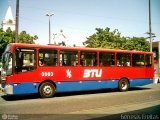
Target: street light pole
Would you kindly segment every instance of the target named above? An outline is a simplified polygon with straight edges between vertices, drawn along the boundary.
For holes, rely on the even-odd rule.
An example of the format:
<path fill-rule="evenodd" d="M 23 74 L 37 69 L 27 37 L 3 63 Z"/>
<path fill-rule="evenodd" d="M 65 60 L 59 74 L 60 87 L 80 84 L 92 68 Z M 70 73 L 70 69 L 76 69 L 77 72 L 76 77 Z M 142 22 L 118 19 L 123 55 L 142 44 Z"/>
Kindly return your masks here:
<path fill-rule="evenodd" d="M 18 41 L 18 35 L 19 21 L 19 0 L 17 0 L 16 3 L 16 27 L 15 25 L 16 32 L 15 41 L 13 42 L 17 43 Z"/>
<path fill-rule="evenodd" d="M 151 4 L 150 0 L 149 1 L 149 30 L 150 42 L 150 52 L 152 52 L 152 35 L 151 22 Z"/>
<path fill-rule="evenodd" d="M 50 25 L 51 27 L 50 18 L 51 16 L 55 14 L 52 13 L 48 13 L 45 15 L 49 17 L 49 44 L 51 44 L 51 30 Z"/>

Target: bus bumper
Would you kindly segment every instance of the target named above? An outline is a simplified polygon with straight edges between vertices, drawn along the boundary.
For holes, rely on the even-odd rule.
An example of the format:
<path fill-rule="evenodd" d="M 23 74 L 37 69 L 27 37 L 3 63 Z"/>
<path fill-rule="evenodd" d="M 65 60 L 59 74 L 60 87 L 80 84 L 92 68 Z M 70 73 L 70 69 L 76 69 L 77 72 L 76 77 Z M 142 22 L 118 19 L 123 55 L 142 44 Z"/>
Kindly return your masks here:
<path fill-rule="evenodd" d="M 2 91 L 7 95 L 26 94 L 34 93 L 38 93 L 39 83 L 27 82 L 23 82 L 25 83 L 15 83 L 5 84 L 7 83 L 2 84 L 2 88 L 3 90 Z"/>
<path fill-rule="evenodd" d="M 4 93 L 7 94 L 12 95 L 13 93 L 13 86 L 9 84 L 6 84 L 3 89 Z"/>

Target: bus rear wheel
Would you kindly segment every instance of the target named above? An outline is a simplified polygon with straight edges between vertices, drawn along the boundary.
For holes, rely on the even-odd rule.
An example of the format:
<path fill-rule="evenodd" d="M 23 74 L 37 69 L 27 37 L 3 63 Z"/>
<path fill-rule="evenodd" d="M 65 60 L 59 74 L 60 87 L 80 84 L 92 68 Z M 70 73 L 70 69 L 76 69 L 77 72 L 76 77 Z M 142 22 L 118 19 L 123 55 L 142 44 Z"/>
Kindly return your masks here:
<path fill-rule="evenodd" d="M 124 78 L 125 79 L 121 79 L 119 82 L 119 90 L 122 92 L 127 91 L 129 88 L 129 84 L 128 80 Z"/>
<path fill-rule="evenodd" d="M 52 83 L 48 82 L 45 82 L 41 84 L 39 89 L 39 93 L 42 98 L 48 98 L 53 97 L 56 92 L 56 88 L 55 87 Z"/>

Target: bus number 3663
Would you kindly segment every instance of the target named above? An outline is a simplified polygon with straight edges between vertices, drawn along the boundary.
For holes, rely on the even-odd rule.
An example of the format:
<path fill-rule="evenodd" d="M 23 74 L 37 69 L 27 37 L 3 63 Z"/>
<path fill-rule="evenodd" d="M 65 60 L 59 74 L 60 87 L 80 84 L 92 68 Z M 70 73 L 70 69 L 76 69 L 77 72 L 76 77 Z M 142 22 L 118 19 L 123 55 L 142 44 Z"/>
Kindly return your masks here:
<path fill-rule="evenodd" d="M 44 76 L 53 76 L 53 72 L 42 72 L 41 75 Z"/>

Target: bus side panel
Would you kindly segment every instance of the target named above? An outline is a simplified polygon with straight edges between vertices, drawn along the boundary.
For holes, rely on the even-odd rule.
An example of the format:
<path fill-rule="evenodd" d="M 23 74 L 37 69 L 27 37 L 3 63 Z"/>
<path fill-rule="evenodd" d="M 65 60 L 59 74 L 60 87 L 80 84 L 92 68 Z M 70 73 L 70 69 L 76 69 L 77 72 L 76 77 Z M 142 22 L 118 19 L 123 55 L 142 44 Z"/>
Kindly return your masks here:
<path fill-rule="evenodd" d="M 153 79 L 148 78 L 145 78 L 141 79 L 131 79 L 130 82 L 130 87 L 141 86 L 153 83 Z"/>
<path fill-rule="evenodd" d="M 93 67 L 43 67 L 38 67 L 36 70 L 22 73 L 15 74 L 12 76 L 7 76 L 7 78 L 6 83 L 11 85 L 6 90 L 10 91 L 14 91 L 11 93 L 16 94 L 23 94 L 34 93 L 38 93 L 38 89 L 39 83 L 43 82 L 45 80 L 51 80 L 56 83 L 57 87 L 57 92 L 77 91 L 92 90 L 108 88 L 118 88 L 118 81 L 122 78 L 128 78 L 130 81 L 130 85 L 131 87 L 136 86 L 140 86 L 152 83 L 152 81 L 153 75 L 152 77 L 153 70 L 152 68 L 148 68 L 142 67 L 143 68 L 127 67 Z M 8 89 L 13 89 L 11 90 Z"/>
<path fill-rule="evenodd" d="M 95 90 L 109 88 L 117 88 L 118 86 L 118 80 L 108 80 L 104 81 L 82 81 L 72 82 L 74 81 L 70 82 L 57 82 L 56 84 L 57 88 L 57 92 L 62 92 L 77 91 L 82 91 L 91 90 Z"/>
<path fill-rule="evenodd" d="M 62 81 L 66 82 L 71 81 L 87 81 L 102 80 L 102 81 L 115 80 L 113 79 L 119 80 L 122 78 L 134 79 L 149 78 L 153 78 L 153 69 L 151 68 L 147 68 L 143 67 L 139 68 L 133 67 L 42 67 L 37 70 L 36 80 L 38 82 L 40 82 L 44 80 L 52 80 L 56 82 Z M 48 76 L 47 74 L 43 74 L 46 73 L 50 73 L 49 75 L 53 72 L 53 76 Z"/>

